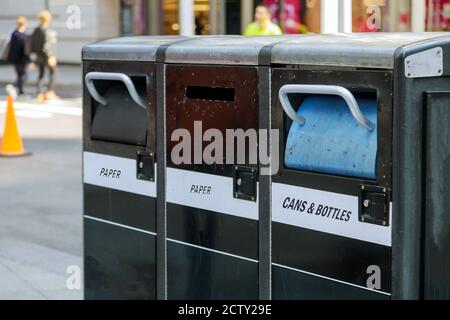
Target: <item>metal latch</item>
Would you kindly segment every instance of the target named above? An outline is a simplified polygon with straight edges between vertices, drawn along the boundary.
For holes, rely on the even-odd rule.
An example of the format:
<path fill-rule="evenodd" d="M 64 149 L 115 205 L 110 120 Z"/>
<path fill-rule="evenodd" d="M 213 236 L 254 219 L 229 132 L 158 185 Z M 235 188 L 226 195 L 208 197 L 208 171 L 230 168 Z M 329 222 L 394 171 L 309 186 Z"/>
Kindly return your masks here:
<path fill-rule="evenodd" d="M 257 198 L 257 179 L 258 171 L 255 167 L 241 166 L 235 166 L 233 170 L 233 190 L 234 198 L 244 200 L 256 202 Z"/>
<path fill-rule="evenodd" d="M 138 180 L 142 180 L 154 182 L 155 180 L 155 158 L 153 153 L 145 150 L 138 150 L 137 153 L 137 178 Z"/>
<path fill-rule="evenodd" d="M 361 222 L 373 224 L 377 225 L 388 226 L 390 225 L 390 190 L 386 188 L 370 186 L 362 186 L 362 191 L 360 196 L 359 215 L 359 219 Z"/>

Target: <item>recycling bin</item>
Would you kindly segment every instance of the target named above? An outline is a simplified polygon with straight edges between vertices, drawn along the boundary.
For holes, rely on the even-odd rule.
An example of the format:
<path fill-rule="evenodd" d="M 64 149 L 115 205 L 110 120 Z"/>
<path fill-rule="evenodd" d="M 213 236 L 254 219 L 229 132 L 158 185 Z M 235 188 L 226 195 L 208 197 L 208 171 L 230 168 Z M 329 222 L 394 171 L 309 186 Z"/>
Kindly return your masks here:
<path fill-rule="evenodd" d="M 155 67 L 156 53 L 158 48 L 181 39 L 175 37 L 134 37 L 103 41 L 85 46 L 82 51 L 84 84 L 83 107 L 83 180 L 84 206 L 84 274 L 86 299 L 156 299 L 156 169 L 155 156 L 156 138 L 155 134 L 156 98 L 156 85 Z"/>
<path fill-rule="evenodd" d="M 270 47 L 284 38 L 268 37 L 213 36 L 194 39 L 170 45 L 166 52 L 166 97 L 167 181 L 166 191 L 167 203 L 167 298 L 172 299 L 257 299 L 259 295 L 258 279 L 259 245 L 258 239 L 259 221 L 259 166 L 257 161 L 258 145 L 257 135 L 252 136 L 251 131 L 257 132 L 259 127 L 260 105 L 263 98 L 267 103 L 267 115 L 270 88 L 269 84 Z M 240 143 L 236 141 L 240 133 L 248 133 Z M 215 152 L 207 153 L 213 141 L 217 148 Z M 261 97 L 259 89 L 262 85 L 269 88 Z M 238 155 L 239 146 L 245 150 L 245 154 Z M 225 140 L 230 133 L 233 141 Z M 214 159 L 208 159 L 205 154 L 211 155 Z M 267 77 L 262 81 L 263 71 Z M 233 138 L 237 134 L 235 144 Z"/>
<path fill-rule="evenodd" d="M 272 179 L 272 245 L 273 299 L 430 299 L 449 298 L 450 277 L 447 271 L 450 265 L 450 220 L 449 216 L 450 142 L 449 124 L 450 120 L 450 36 L 446 34 L 393 34 L 313 35 L 285 41 L 274 46 L 272 53 L 272 128 L 280 131 L 280 170 Z"/>

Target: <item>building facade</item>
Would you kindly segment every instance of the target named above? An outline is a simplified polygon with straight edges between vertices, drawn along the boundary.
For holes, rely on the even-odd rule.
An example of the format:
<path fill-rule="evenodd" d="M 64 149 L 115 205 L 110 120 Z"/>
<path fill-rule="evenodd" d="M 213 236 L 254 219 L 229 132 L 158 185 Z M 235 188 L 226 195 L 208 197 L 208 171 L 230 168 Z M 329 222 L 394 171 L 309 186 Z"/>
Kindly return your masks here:
<path fill-rule="evenodd" d="M 52 28 L 58 32 L 58 42 L 57 49 L 59 61 L 63 63 L 80 63 L 81 48 L 84 44 L 102 39 L 119 36 L 120 32 L 120 4 L 119 0 L 2 0 L 2 9 L 0 12 L 0 43 L 4 40 L 15 26 L 15 22 L 18 16 L 25 16 L 28 20 L 28 32 L 31 33 L 33 28 L 38 25 L 37 18 L 38 12 L 44 9 L 51 10 L 53 17 Z"/>
<path fill-rule="evenodd" d="M 450 0 L 2 0 L 2 10 L 0 14 L 0 42 L 5 39 L 14 26 L 17 17 L 22 14 L 28 18 L 30 31 L 37 23 L 36 14 L 43 9 L 49 9 L 54 15 L 53 27 L 58 33 L 58 50 L 59 60 L 64 63 L 79 63 L 81 47 L 86 43 L 113 37 L 135 35 L 159 35 L 193 34 L 202 35 L 225 34 L 240 34 L 248 23 L 252 21 L 254 6 L 259 3 L 269 7 L 273 15 L 273 20 L 282 26 L 284 33 L 356 32 L 401 31 L 450 31 Z"/>

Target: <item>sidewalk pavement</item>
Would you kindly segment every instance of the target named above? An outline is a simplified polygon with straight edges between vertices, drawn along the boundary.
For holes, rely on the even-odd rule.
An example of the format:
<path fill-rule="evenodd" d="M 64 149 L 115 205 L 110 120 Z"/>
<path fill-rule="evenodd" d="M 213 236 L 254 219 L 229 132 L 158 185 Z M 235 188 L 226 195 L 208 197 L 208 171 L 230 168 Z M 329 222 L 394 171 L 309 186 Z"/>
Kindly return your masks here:
<path fill-rule="evenodd" d="M 19 129 L 23 138 L 26 150 L 32 153 L 31 156 L 16 158 L 0 158 L 0 226 L 0 299 L 12 300 L 17 299 L 48 299 L 77 300 L 83 298 L 83 290 L 70 290 L 67 286 L 70 274 L 68 268 L 76 267 L 83 270 L 82 218 L 82 185 L 81 154 L 82 150 L 81 127 L 81 98 L 55 100 L 37 105 L 33 99 L 22 99 L 14 103 L 14 107 Z M 3 131 L 6 101 L 0 98 L 0 136 Z"/>

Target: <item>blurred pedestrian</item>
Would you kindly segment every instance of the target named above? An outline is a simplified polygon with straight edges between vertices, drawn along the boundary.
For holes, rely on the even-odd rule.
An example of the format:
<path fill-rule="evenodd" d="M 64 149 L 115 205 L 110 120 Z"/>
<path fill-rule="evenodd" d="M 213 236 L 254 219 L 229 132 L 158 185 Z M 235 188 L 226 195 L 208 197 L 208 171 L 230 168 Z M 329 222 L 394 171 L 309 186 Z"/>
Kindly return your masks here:
<path fill-rule="evenodd" d="M 30 43 L 30 49 L 32 61 L 36 64 L 39 73 L 37 82 L 38 96 L 38 101 L 42 102 L 48 99 L 52 99 L 57 98 L 54 91 L 56 67 L 57 67 L 56 47 L 57 39 L 57 33 L 49 28 L 52 18 L 51 13 L 47 10 L 43 10 L 38 14 L 39 26 L 35 28 L 31 36 Z M 46 69 L 49 71 L 49 82 L 45 91 L 43 84 Z"/>
<path fill-rule="evenodd" d="M 26 73 L 27 65 L 29 62 L 29 58 L 26 50 L 27 40 L 27 35 L 25 34 L 27 21 L 25 17 L 21 16 L 17 19 L 16 28 L 11 35 L 9 42 L 8 62 L 14 65 L 15 70 L 17 77 L 15 84 L 19 95 L 23 95 L 24 93 L 23 87 L 26 77 Z"/>
<path fill-rule="evenodd" d="M 283 32 L 279 26 L 271 21 L 272 17 L 271 13 L 268 7 L 262 5 L 258 5 L 255 9 L 255 21 L 249 24 L 246 28 L 244 32 L 244 36 L 259 36 L 278 35 L 282 35 Z"/>

